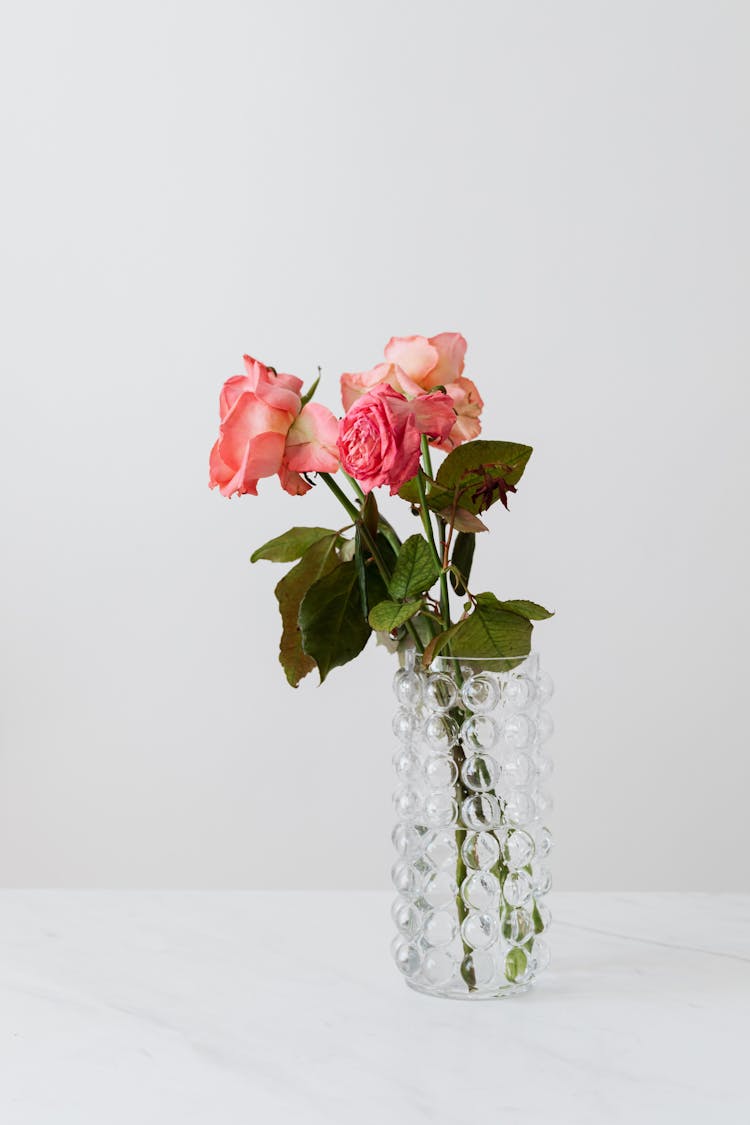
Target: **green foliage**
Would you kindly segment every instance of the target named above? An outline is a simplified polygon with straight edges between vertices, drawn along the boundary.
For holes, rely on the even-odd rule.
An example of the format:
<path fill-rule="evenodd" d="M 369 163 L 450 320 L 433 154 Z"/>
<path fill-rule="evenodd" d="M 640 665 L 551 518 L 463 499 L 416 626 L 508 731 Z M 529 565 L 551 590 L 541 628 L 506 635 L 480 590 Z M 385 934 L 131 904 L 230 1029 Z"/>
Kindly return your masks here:
<path fill-rule="evenodd" d="M 363 614 L 356 562 L 342 562 L 311 586 L 305 594 L 299 609 L 299 622 L 303 651 L 317 663 L 321 684 L 333 668 L 346 664 L 357 656 L 366 645 L 372 630 Z"/>
<path fill-rule="evenodd" d="M 484 511 L 499 500 L 507 507 L 507 491 L 515 491 L 515 486 L 520 479 L 532 452 L 532 447 L 515 443 L 478 440 L 457 447 L 446 458 L 439 468 L 436 479 L 437 487 L 450 493 L 452 503 L 474 514 Z M 427 501 L 432 505 L 432 497 Z"/>
<path fill-rule="evenodd" d="M 282 631 L 279 658 L 290 686 L 297 687 L 302 678 L 315 668 L 315 661 L 303 650 L 298 618 L 301 603 L 309 588 L 322 576 L 339 564 L 336 550 L 337 532 L 329 532 L 326 538 L 313 543 L 307 550 L 300 561 L 280 580 L 275 589 L 282 620 Z"/>
<path fill-rule="evenodd" d="M 460 578 L 452 570 L 450 574 L 451 584 L 458 595 L 463 596 L 466 592 L 471 572 L 476 543 L 475 534 L 467 532 L 459 532 L 456 537 L 452 555 L 452 564 L 459 572 Z"/>
<path fill-rule="evenodd" d="M 320 368 L 317 370 L 319 371 L 318 375 L 306 393 L 301 398 L 301 407 L 304 407 L 307 403 L 311 401 L 315 394 L 319 385 L 321 378 Z"/>
<path fill-rule="evenodd" d="M 440 575 L 441 569 L 434 557 L 430 546 L 424 537 L 418 534 L 410 537 L 405 541 L 400 551 L 389 585 L 389 593 L 393 599 L 402 600 L 429 590 Z"/>
<path fill-rule="evenodd" d="M 392 632 L 416 615 L 422 607 L 424 603 L 420 600 L 404 603 L 387 600 L 379 603 L 370 610 L 369 617 L 369 622 L 373 629 L 386 632 Z"/>
<path fill-rule="evenodd" d="M 423 653 L 423 662 L 426 666 L 448 647 L 451 657 L 470 657 L 490 662 L 499 659 L 504 659 L 503 669 L 509 669 L 522 661 L 530 651 L 532 627 L 531 621 L 517 612 L 508 609 L 491 593 L 483 593 L 477 596 L 473 612 L 447 630 L 437 635 L 429 644 Z M 509 658 L 519 658 L 512 664 Z"/>
<path fill-rule="evenodd" d="M 302 557 L 313 544 L 328 537 L 338 535 L 330 529 L 315 527 L 293 527 L 283 534 L 271 540 L 256 550 L 251 556 L 250 562 L 262 560 L 277 562 L 288 562 Z"/>
<path fill-rule="evenodd" d="M 554 613 L 531 601 L 525 600 L 505 600 L 500 603 L 502 607 L 531 620 L 544 620 L 554 616 Z"/>
<path fill-rule="evenodd" d="M 460 446 L 451 452 L 442 463 L 434 480 L 427 479 L 425 484 L 427 505 L 449 522 L 453 509 L 460 509 L 462 513 L 455 526 L 464 521 L 464 530 L 482 530 L 468 525 L 468 518 L 487 509 L 499 500 L 507 507 L 507 493 L 515 490 L 532 452 L 532 447 L 516 443 L 491 441 L 480 439 Z M 416 479 L 406 483 L 399 491 L 399 497 L 414 505 L 419 505 L 420 499 Z"/>

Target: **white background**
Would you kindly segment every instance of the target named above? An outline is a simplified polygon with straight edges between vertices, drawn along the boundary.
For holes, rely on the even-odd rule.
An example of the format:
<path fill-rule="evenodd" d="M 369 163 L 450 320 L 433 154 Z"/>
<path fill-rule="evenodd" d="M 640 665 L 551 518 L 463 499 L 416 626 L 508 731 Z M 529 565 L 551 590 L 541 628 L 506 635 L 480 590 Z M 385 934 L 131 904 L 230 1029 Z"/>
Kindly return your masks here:
<path fill-rule="evenodd" d="M 484 393 L 487 436 L 532 443 L 537 449 L 509 513 L 492 510 L 492 535 L 480 544 L 477 587 L 545 602 L 559 614 L 538 629 L 538 644 L 556 683 L 556 886 L 568 889 L 748 889 L 747 507 L 749 95 L 747 71 L 750 8 L 742 2 L 393 2 L 86 2 L 14 4 L 2 37 L 2 389 L 0 882 L 12 886 L 385 887 L 391 856 L 390 658 L 374 648 L 319 689 L 310 681 L 293 693 L 276 662 L 279 627 L 272 591 L 280 569 L 247 563 L 251 549 L 293 523 L 329 523 L 340 518 L 328 493 L 289 499 L 269 480 L 259 497 L 227 501 L 207 489 L 207 453 L 216 433 L 218 389 L 246 351 L 305 378 L 324 367 L 322 399 L 337 407 L 337 375 L 373 365 L 389 335 L 460 330 L 469 338 L 468 371 Z"/>

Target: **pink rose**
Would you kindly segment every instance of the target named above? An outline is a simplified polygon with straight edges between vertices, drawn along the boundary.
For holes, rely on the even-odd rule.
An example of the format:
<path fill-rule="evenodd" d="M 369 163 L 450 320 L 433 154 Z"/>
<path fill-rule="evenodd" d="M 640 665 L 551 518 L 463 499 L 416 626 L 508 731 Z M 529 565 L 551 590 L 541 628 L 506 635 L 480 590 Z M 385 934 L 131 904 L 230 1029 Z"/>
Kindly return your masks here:
<path fill-rule="evenodd" d="M 339 424 L 332 412 L 321 404 L 310 402 L 303 407 L 287 434 L 283 463 L 279 475 L 282 486 L 289 494 L 300 495 L 310 490 L 311 486 L 300 474 L 311 472 L 337 472 L 339 465 L 339 458 L 337 444 Z"/>
<path fill-rule="evenodd" d="M 335 471 L 339 463 L 335 451 L 338 424 L 334 416 L 324 407 L 311 403 L 301 410 L 302 381 L 295 376 L 277 373 L 251 357 L 244 356 L 246 374 L 235 376 L 225 382 L 221 392 L 219 437 L 210 454 L 209 487 L 218 487 L 223 495 L 246 494 L 256 495 L 259 479 L 278 474 L 283 487 L 292 494 L 302 494 L 310 488 L 299 473 L 318 470 Z"/>
<path fill-rule="evenodd" d="M 422 434 L 441 441 L 445 439 L 455 423 L 455 412 L 447 395 L 438 392 L 430 395 L 422 394 L 411 400 L 384 382 L 361 396 L 348 411 L 339 426 L 338 448 L 343 468 L 359 482 L 364 491 L 369 493 L 373 488 L 387 484 L 393 494 L 417 473 L 420 460 Z"/>
<path fill-rule="evenodd" d="M 384 350 L 387 361 L 364 373 L 347 373 L 341 376 L 342 400 L 346 411 L 362 395 L 376 386 L 384 383 L 410 397 L 439 386 L 444 386 L 453 403 L 457 416 L 450 434 L 435 445 L 446 452 L 481 433 L 480 416 L 484 404 L 474 383 L 463 376 L 466 341 L 460 333 L 443 333 L 430 338 L 419 336 L 391 339 Z"/>
<path fill-rule="evenodd" d="M 464 368 L 464 358 L 467 346 L 465 338 L 460 333 L 443 333 L 428 339 L 420 336 L 391 339 L 385 347 L 385 356 L 388 361 L 395 364 L 411 379 L 425 390 L 455 382 L 462 375 Z"/>
<path fill-rule="evenodd" d="M 422 392 L 423 388 L 408 377 L 399 367 L 392 363 L 382 363 L 377 365 L 369 371 L 360 373 L 346 373 L 341 376 L 341 391 L 344 410 L 348 411 L 357 400 L 369 391 L 380 385 L 387 385 L 402 394 L 413 397 Z"/>

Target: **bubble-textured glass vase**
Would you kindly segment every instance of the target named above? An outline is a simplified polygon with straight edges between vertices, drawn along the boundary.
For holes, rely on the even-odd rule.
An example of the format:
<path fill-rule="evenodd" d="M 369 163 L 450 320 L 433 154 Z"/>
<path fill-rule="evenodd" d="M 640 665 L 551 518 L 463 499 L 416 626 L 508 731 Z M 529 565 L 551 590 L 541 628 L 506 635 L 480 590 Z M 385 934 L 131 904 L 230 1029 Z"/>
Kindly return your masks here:
<path fill-rule="evenodd" d="M 398 744 L 393 758 L 398 780 L 394 800 L 397 822 L 392 835 L 397 857 L 391 872 L 395 888 L 393 956 L 411 988 L 437 996 L 472 999 L 501 997 L 525 991 L 550 961 L 546 935 L 550 918 L 544 899 L 550 887 L 548 860 L 552 839 L 546 822 L 552 804 L 545 787 L 553 766 L 546 750 L 553 724 L 545 706 L 553 691 L 548 675 L 540 670 L 537 656 L 491 660 L 438 659 L 425 671 L 411 652 L 393 680 L 398 704 L 392 727 Z"/>

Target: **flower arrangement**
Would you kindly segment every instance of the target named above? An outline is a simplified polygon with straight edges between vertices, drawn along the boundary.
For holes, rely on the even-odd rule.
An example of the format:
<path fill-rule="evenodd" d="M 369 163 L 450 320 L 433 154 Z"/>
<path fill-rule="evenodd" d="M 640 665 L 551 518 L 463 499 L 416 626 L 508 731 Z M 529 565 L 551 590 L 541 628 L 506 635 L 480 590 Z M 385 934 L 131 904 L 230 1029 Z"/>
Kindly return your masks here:
<path fill-rule="evenodd" d="M 322 683 L 333 669 L 358 657 L 373 632 L 392 649 L 415 648 L 425 668 L 440 654 L 477 659 L 522 658 L 530 652 L 533 622 L 552 616 L 544 607 L 524 599 L 500 600 L 493 592 L 473 592 L 470 583 L 476 536 L 488 530 L 480 516 L 495 503 L 507 508 L 509 494 L 515 492 L 533 449 L 525 444 L 479 439 L 483 401 L 474 383 L 464 375 L 466 340 L 456 332 L 429 337 L 413 336 L 389 340 L 383 361 L 368 371 L 341 375 L 342 418 L 313 399 L 321 377 L 304 393 L 302 380 L 244 356 L 245 373 L 228 379 L 221 390 L 219 437 L 211 450 L 209 484 L 226 496 L 256 494 L 259 480 L 277 475 L 283 490 L 298 497 L 308 494 L 316 480 L 324 483 L 347 513 L 343 527 L 296 526 L 255 550 L 252 559 L 295 564 L 275 587 L 283 625 L 279 660 L 292 687 L 316 667 Z M 421 530 L 402 540 L 379 506 L 374 491 L 386 487 L 421 521 Z M 447 454 L 435 469 L 433 451 Z"/>

